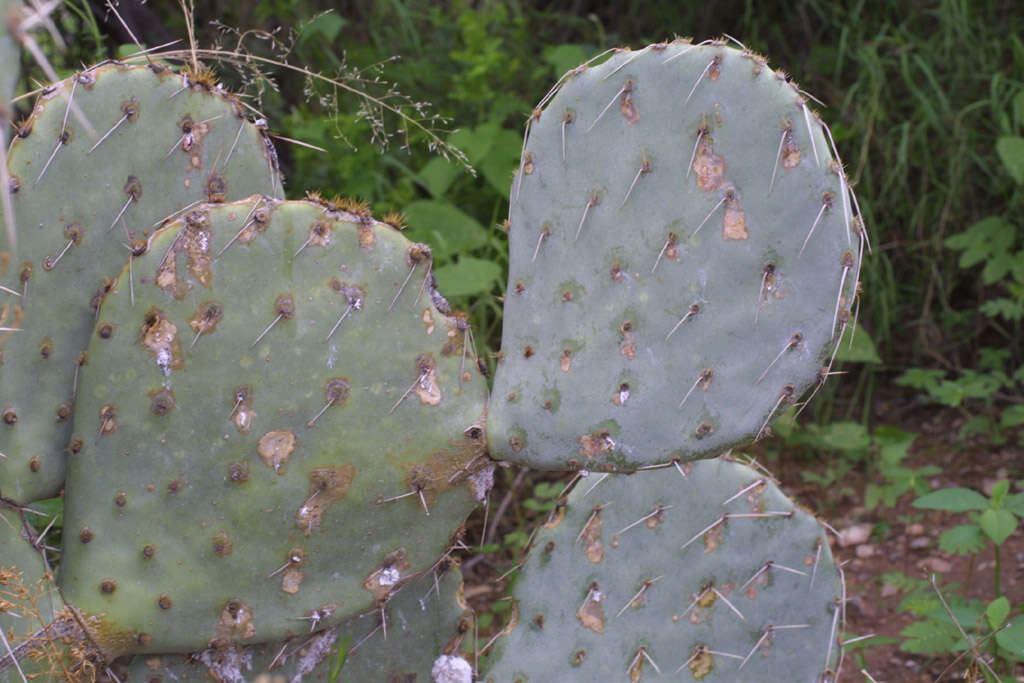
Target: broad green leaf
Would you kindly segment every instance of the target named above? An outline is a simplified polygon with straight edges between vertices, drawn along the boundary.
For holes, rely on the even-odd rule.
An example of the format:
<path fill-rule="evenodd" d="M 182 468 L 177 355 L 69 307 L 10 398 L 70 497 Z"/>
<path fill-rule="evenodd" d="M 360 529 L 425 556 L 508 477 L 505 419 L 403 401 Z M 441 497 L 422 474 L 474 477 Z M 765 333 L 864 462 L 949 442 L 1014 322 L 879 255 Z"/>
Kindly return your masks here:
<path fill-rule="evenodd" d="M 1024 423 L 1024 405 L 1017 404 L 1009 407 L 1003 410 L 1000 417 L 1000 425 L 1004 428 L 1011 428 Z"/>
<path fill-rule="evenodd" d="M 867 511 L 873 510 L 881 499 L 883 495 L 883 488 L 869 482 L 865 489 L 865 500 L 864 504 Z"/>
<path fill-rule="evenodd" d="M 996 145 L 997 152 L 1006 169 L 1018 184 L 1024 184 L 1024 137 L 1010 136 L 1003 136 L 998 139 Z"/>
<path fill-rule="evenodd" d="M 503 197 L 508 196 L 514 173 L 518 166 L 521 151 L 522 141 L 521 134 L 508 130 L 502 129 L 496 136 L 494 142 L 486 156 L 479 162 L 478 166 L 483 176 L 494 190 Z"/>
<path fill-rule="evenodd" d="M 870 445 L 870 438 L 866 426 L 855 422 L 837 422 L 820 429 L 818 437 L 822 446 L 832 449 L 844 451 L 866 450 Z"/>
<path fill-rule="evenodd" d="M 882 426 L 875 429 L 874 434 L 874 441 L 879 447 L 879 453 L 882 463 L 886 465 L 894 465 L 899 463 L 906 455 L 910 447 L 917 438 L 916 434 L 902 430 L 896 427 Z"/>
<path fill-rule="evenodd" d="M 929 391 L 930 396 L 940 403 L 952 407 L 956 407 L 960 405 L 965 397 L 964 387 L 958 382 L 954 381 L 944 380 L 933 390 Z"/>
<path fill-rule="evenodd" d="M 990 255 L 986 261 L 982 273 L 982 280 L 984 284 L 992 284 L 1004 278 L 1007 274 L 1011 273 L 1016 265 L 1015 255 L 1010 251 L 1000 251 Z M 1012 243 L 1012 239 L 1004 239 L 1008 248 Z"/>
<path fill-rule="evenodd" d="M 1001 479 L 994 483 L 991 492 L 992 507 L 998 509 L 1004 507 L 1007 494 L 1009 490 L 1010 481 L 1006 479 Z"/>
<path fill-rule="evenodd" d="M 853 327 L 847 325 L 836 356 L 837 360 L 850 362 L 881 363 L 882 361 L 877 352 L 876 346 L 871 338 L 859 323 Z"/>
<path fill-rule="evenodd" d="M 436 199 L 440 199 L 462 171 L 462 167 L 453 160 L 437 156 L 430 159 L 417 174 L 416 178 L 430 193 Z"/>
<path fill-rule="evenodd" d="M 902 386 L 906 386 L 931 392 L 946 375 L 946 371 L 939 369 L 910 368 L 895 379 L 895 384 Z"/>
<path fill-rule="evenodd" d="M 447 297 L 454 297 L 481 293 L 489 291 L 501 276 L 501 267 L 493 262 L 466 256 L 461 256 L 457 263 L 449 264 L 436 268 L 435 272 L 438 282 L 440 292 Z"/>
<path fill-rule="evenodd" d="M 299 44 L 303 45 L 310 39 L 321 37 L 324 42 L 330 43 L 335 41 L 338 35 L 347 22 L 335 12 L 327 11 L 318 15 L 299 28 Z"/>
<path fill-rule="evenodd" d="M 967 419 L 961 427 L 958 433 L 959 440 L 965 440 L 978 435 L 990 435 L 992 438 L 996 436 L 995 424 L 992 418 L 986 415 L 976 415 Z"/>
<path fill-rule="evenodd" d="M 488 121 L 472 129 L 460 129 L 452 133 L 449 137 L 448 142 L 462 150 L 471 164 L 475 164 L 485 157 L 493 145 L 500 130 L 500 123 Z"/>
<path fill-rule="evenodd" d="M 583 46 L 575 44 L 564 44 L 545 48 L 543 52 L 543 58 L 552 68 L 556 78 L 560 77 L 568 71 L 578 66 L 587 60 L 587 53 Z"/>
<path fill-rule="evenodd" d="M 921 654 L 937 654 L 949 652 L 958 640 L 959 633 L 955 626 L 930 619 L 914 622 L 901 631 L 900 635 L 906 638 L 900 646 L 900 650 Z"/>
<path fill-rule="evenodd" d="M 1011 511 L 1019 517 L 1024 518 L 1024 492 L 1008 496 L 1004 502 L 1004 509 Z"/>
<path fill-rule="evenodd" d="M 477 221 L 448 202 L 437 200 L 417 200 L 405 206 L 401 212 L 407 217 L 408 230 L 405 235 L 414 241 L 428 243 L 431 247 L 435 258 L 445 260 L 457 253 L 464 253 L 482 245 L 486 240 L 486 231 Z"/>
<path fill-rule="evenodd" d="M 1019 614 L 1014 619 L 1011 625 L 999 632 L 996 636 L 996 640 L 999 646 L 1011 652 L 1015 657 L 1024 658 L 1024 615 Z"/>
<path fill-rule="evenodd" d="M 925 614 L 926 617 L 955 626 L 954 621 L 962 626 L 969 633 L 977 629 L 977 624 L 984 614 L 985 604 L 978 600 L 973 599 L 966 603 L 959 596 L 953 595 L 948 587 L 944 587 L 944 594 L 949 604 L 949 613 L 942 605 Z"/>
<path fill-rule="evenodd" d="M 1010 603 L 1006 597 L 1000 597 L 988 604 L 986 611 L 986 617 L 991 629 L 995 630 L 1001 627 L 1005 622 L 1010 612 Z"/>
<path fill-rule="evenodd" d="M 962 388 L 965 398 L 989 398 L 1001 388 L 1001 383 L 999 373 L 986 373 L 969 370 L 964 370 L 962 376 L 955 382 Z"/>
<path fill-rule="evenodd" d="M 960 555 L 968 555 L 980 552 L 986 545 L 985 537 L 980 527 L 975 524 L 963 524 L 944 531 L 939 535 L 939 548 L 948 553 Z"/>
<path fill-rule="evenodd" d="M 970 489 L 957 487 L 938 490 L 917 499 L 911 504 L 917 508 L 945 510 L 952 512 L 962 512 L 970 510 L 987 510 L 989 506 L 989 500 L 981 494 Z"/>
<path fill-rule="evenodd" d="M 983 512 L 979 520 L 980 526 L 993 542 L 997 545 L 1002 545 L 1009 536 L 1016 530 L 1018 523 L 1016 516 L 1008 510 L 1004 509 L 990 509 Z"/>
<path fill-rule="evenodd" d="M 945 244 L 952 249 L 962 251 L 959 261 L 960 268 L 968 268 L 1001 254 L 1006 254 L 1012 246 L 1015 236 L 1014 228 L 1006 219 L 1000 216 L 989 216 L 973 224 L 965 231 L 954 235 L 946 239 Z"/>
<path fill-rule="evenodd" d="M 36 501 L 30 504 L 26 507 L 42 514 L 38 515 L 29 514 L 25 517 L 35 526 L 40 529 L 47 527 L 53 522 L 53 526 L 58 528 L 63 526 L 63 521 L 64 499 L 59 497 Z"/>

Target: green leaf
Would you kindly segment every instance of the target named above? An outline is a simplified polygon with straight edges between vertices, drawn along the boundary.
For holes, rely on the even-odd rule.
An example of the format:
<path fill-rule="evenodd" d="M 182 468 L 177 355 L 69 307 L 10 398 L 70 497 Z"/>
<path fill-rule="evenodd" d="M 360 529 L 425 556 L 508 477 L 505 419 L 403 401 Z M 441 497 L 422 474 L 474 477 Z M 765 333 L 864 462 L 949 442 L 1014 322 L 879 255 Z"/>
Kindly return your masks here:
<path fill-rule="evenodd" d="M 960 268 L 968 268 L 994 257 L 1006 254 L 1012 246 L 1015 236 L 1014 228 L 1006 219 L 1000 216 L 989 216 L 973 224 L 965 231 L 954 235 L 946 239 L 945 243 L 947 247 L 955 250 L 962 251 L 959 261 Z"/>
<path fill-rule="evenodd" d="M 992 507 L 998 509 L 1004 506 L 1010 483 L 1008 479 L 1001 479 L 994 483 L 991 492 Z"/>
<path fill-rule="evenodd" d="M 497 135 L 487 155 L 479 162 L 478 167 L 490 186 L 502 197 L 507 197 L 512 181 L 514 172 L 518 166 L 521 151 L 522 141 L 521 135 L 512 131 L 503 129 Z"/>
<path fill-rule="evenodd" d="M 587 53 L 581 45 L 573 44 L 564 44 L 560 45 L 548 47 L 544 49 L 543 56 L 544 61 L 551 65 L 556 78 L 560 77 L 568 71 L 576 67 L 587 60 Z"/>
<path fill-rule="evenodd" d="M 847 325 L 844 334 L 843 339 L 840 343 L 836 359 L 841 361 L 871 363 L 880 364 L 882 361 L 877 352 L 876 346 L 871 338 L 859 323 L 853 327 Z"/>
<path fill-rule="evenodd" d="M 970 510 L 987 510 L 989 506 L 989 500 L 981 494 L 970 489 L 957 487 L 938 490 L 919 498 L 912 502 L 913 506 L 924 509 L 935 509 L 953 512 L 962 512 Z"/>
<path fill-rule="evenodd" d="M 864 504 L 867 511 L 873 510 L 877 505 L 883 495 L 883 488 L 876 485 L 868 483 L 866 487 L 865 492 L 865 500 Z"/>
<path fill-rule="evenodd" d="M 327 11 L 318 15 L 299 28 L 299 44 L 303 45 L 310 39 L 320 37 L 327 43 L 334 42 L 342 29 L 347 22 L 335 12 Z"/>
<path fill-rule="evenodd" d="M 996 636 L 996 640 L 999 646 L 1011 652 L 1015 657 L 1024 658 L 1024 615 L 1017 615 L 1010 626 L 999 632 Z"/>
<path fill-rule="evenodd" d="M 952 407 L 956 407 L 960 405 L 965 397 L 964 387 L 960 383 L 955 381 L 943 380 L 934 390 L 929 392 L 932 398 L 942 404 Z"/>
<path fill-rule="evenodd" d="M 998 138 L 996 145 L 997 152 L 1006 169 L 1018 184 L 1024 184 L 1024 137 L 1010 136 L 1005 136 Z"/>
<path fill-rule="evenodd" d="M 448 202 L 437 200 L 417 200 L 403 207 L 402 213 L 406 216 L 409 227 L 405 235 L 414 241 L 430 244 L 435 258 L 444 260 L 455 254 L 469 251 L 486 243 L 486 231 L 480 223 Z"/>
<path fill-rule="evenodd" d="M 916 434 L 892 426 L 884 426 L 874 429 L 874 441 L 879 447 L 879 455 L 883 465 L 896 465 L 906 456 L 910 447 L 917 438 Z"/>
<path fill-rule="evenodd" d="M 918 389 L 923 389 L 929 392 L 938 387 L 938 383 L 946 376 L 946 371 L 938 369 L 910 368 L 895 379 L 896 384 L 902 386 L 906 386 Z"/>
<path fill-rule="evenodd" d="M 986 611 L 986 616 L 991 629 L 995 630 L 1001 627 L 1005 622 L 1010 612 L 1010 603 L 1006 597 L 1000 597 L 988 604 Z"/>
<path fill-rule="evenodd" d="M 447 297 L 454 297 L 482 293 L 489 291 L 501 276 L 501 267 L 493 262 L 466 256 L 461 256 L 457 263 L 440 266 L 434 271 L 437 278 L 440 292 Z"/>
<path fill-rule="evenodd" d="M 864 425 L 854 422 L 836 422 L 819 429 L 816 439 L 820 445 L 826 448 L 843 451 L 855 451 L 868 449 L 871 442 L 867 429 Z"/>
<path fill-rule="evenodd" d="M 1019 517 L 1024 518 L 1024 492 L 1008 496 L 1004 502 L 1004 509 L 1011 511 Z"/>
<path fill-rule="evenodd" d="M 460 129 L 452 133 L 449 137 L 448 142 L 463 151 L 470 163 L 474 165 L 484 158 L 490 150 L 500 130 L 500 123 L 488 121 L 472 129 Z"/>
<path fill-rule="evenodd" d="M 37 501 L 29 504 L 27 508 L 42 514 L 40 515 L 34 515 L 30 514 L 26 516 L 32 525 L 41 530 L 50 525 L 52 520 L 54 528 L 59 528 L 63 526 L 63 520 L 64 500 L 61 496 Z"/>
<path fill-rule="evenodd" d="M 1019 425 L 1024 424 L 1024 405 L 1017 404 L 1009 407 L 1003 410 L 1000 417 L 1000 425 L 1004 428 L 1011 428 Z"/>
<path fill-rule="evenodd" d="M 977 524 L 963 524 L 944 531 L 939 536 L 939 546 L 941 550 L 947 553 L 961 555 L 968 555 L 980 552 L 986 545 L 986 541 L 981 529 Z"/>
<path fill-rule="evenodd" d="M 1020 320 L 1024 315 L 1024 303 L 1008 298 L 1003 297 L 987 300 L 981 304 L 978 309 L 981 313 L 991 318 L 1002 317 L 1007 320 L 1015 322 Z"/>
<path fill-rule="evenodd" d="M 1004 509 L 995 510 L 990 509 L 983 512 L 979 520 L 980 526 L 993 542 L 997 545 L 1002 545 L 1009 536 L 1016 530 L 1018 523 L 1016 516 L 1008 510 Z"/>
<path fill-rule="evenodd" d="M 994 435 L 995 429 L 995 424 L 992 418 L 986 415 L 978 415 L 968 418 L 961 427 L 958 433 L 958 439 L 962 440 L 966 440 L 978 435 Z"/>
<path fill-rule="evenodd" d="M 900 646 L 900 650 L 921 654 L 939 654 L 951 651 L 959 637 L 959 633 L 955 626 L 934 620 L 928 619 L 923 621 L 913 622 L 899 633 L 906 638 Z"/>
<path fill-rule="evenodd" d="M 452 160 L 438 156 L 430 159 L 417 174 L 416 178 L 430 193 L 435 198 L 440 199 L 448 189 L 460 173 L 462 169 L 457 163 Z"/>

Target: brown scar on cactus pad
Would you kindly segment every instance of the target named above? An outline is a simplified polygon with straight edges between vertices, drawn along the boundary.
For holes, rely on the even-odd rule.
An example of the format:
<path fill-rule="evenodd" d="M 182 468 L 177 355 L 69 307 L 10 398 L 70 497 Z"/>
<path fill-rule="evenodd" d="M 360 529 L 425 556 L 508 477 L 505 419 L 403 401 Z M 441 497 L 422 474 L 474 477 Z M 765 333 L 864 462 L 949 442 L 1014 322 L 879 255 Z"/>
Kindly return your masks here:
<path fill-rule="evenodd" d="M 602 602 L 604 596 L 599 590 L 597 583 L 595 582 L 590 585 L 585 599 L 576 612 L 576 616 L 582 626 L 597 633 L 603 633 L 605 629 L 605 617 Z"/>
<path fill-rule="evenodd" d="M 275 430 L 266 433 L 258 440 L 257 452 L 266 465 L 279 475 L 284 474 L 281 470 L 282 466 L 286 464 L 295 449 L 296 439 L 294 432 L 290 430 Z"/>
<path fill-rule="evenodd" d="M 712 137 L 703 135 L 697 145 L 692 167 L 698 188 L 705 192 L 711 192 L 716 190 L 724 183 L 726 164 L 723 157 L 714 153 Z"/>
<path fill-rule="evenodd" d="M 350 464 L 336 466 L 327 466 L 314 469 L 309 476 L 309 494 L 296 513 L 296 524 L 308 534 L 313 530 L 320 528 L 324 512 L 331 505 L 346 496 L 356 474 L 356 467 Z"/>
<path fill-rule="evenodd" d="M 601 431 L 582 435 L 578 439 L 580 446 L 579 453 L 588 459 L 593 459 L 613 452 L 615 447 L 615 443 L 609 431 Z"/>
<path fill-rule="evenodd" d="M 421 402 L 428 405 L 437 405 L 441 402 L 442 396 L 441 390 L 438 383 L 436 363 L 431 355 L 425 354 L 417 358 L 416 365 L 419 376 L 415 391 Z"/>
<path fill-rule="evenodd" d="M 244 602 L 233 598 L 227 602 L 221 611 L 219 620 L 215 626 L 215 632 L 218 638 L 228 642 L 237 638 L 245 639 L 252 638 L 255 634 L 255 628 L 252 611 Z"/>
<path fill-rule="evenodd" d="M 602 537 L 602 524 L 600 516 L 600 505 L 594 509 L 589 520 L 584 527 L 580 535 L 583 545 L 585 554 L 589 561 L 596 564 L 600 562 L 604 559 L 604 555 Z"/>
<path fill-rule="evenodd" d="M 161 310 L 154 307 L 145 314 L 140 333 L 140 344 L 148 350 L 165 376 L 170 375 L 172 370 L 180 370 L 184 365 L 177 327 L 169 320 Z"/>
<path fill-rule="evenodd" d="M 744 212 L 740 206 L 739 201 L 734 195 L 727 197 L 725 208 L 722 233 L 725 240 L 744 240 L 748 239 L 749 235 L 746 224 L 746 217 Z"/>
<path fill-rule="evenodd" d="M 188 293 L 188 285 L 180 281 L 177 263 L 177 256 L 186 255 L 188 268 L 192 276 L 204 287 L 210 288 L 212 275 L 210 267 L 212 260 L 210 253 L 212 236 L 208 226 L 208 214 L 204 209 L 187 212 L 185 219 L 185 230 L 181 231 L 173 244 L 167 251 L 156 272 L 155 281 L 158 286 L 166 291 L 173 293 L 176 298 L 183 298 Z"/>

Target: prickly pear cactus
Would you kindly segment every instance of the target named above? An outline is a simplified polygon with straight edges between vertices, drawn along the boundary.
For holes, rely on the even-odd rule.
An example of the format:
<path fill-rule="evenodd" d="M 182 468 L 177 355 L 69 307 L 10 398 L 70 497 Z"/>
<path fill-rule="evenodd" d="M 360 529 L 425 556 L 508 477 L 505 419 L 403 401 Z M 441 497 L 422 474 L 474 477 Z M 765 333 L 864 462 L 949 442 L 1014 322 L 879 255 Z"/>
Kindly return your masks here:
<path fill-rule="evenodd" d="M 0 496 L 24 502 L 57 494 L 64 482 L 64 464 L 80 370 L 88 361 L 84 351 L 100 304 L 115 274 L 132 251 L 139 250 L 164 220 L 200 200 L 217 202 L 261 192 L 272 194 L 281 191 L 275 159 L 260 130 L 245 117 L 241 105 L 211 84 L 206 76 L 192 80 L 155 63 L 148 68 L 114 64 L 93 68 L 46 88 L 10 146 L 8 163 L 13 215 L 18 225 L 16 246 L 6 230 L 0 231 L 0 449 Z"/>
<path fill-rule="evenodd" d="M 325 627 L 384 603 L 395 590 L 434 565 L 491 482 L 482 429 L 487 391 L 462 325 L 433 287 L 429 249 L 372 218 L 360 205 L 254 197 L 240 202 L 196 208 L 155 236 L 114 282 L 100 309 L 85 368 L 72 438 L 60 583 L 65 596 L 96 629 L 96 639 L 109 653 L 182 651 L 279 640 L 303 631 L 301 618 L 319 612 Z"/>
<path fill-rule="evenodd" d="M 384 610 L 353 618 L 332 628 L 315 631 L 311 629 L 284 642 L 206 650 L 192 654 L 170 654 L 134 657 L 120 680 L 147 681 L 158 675 L 164 680 L 200 681 L 209 679 L 228 682 L 277 681 L 330 680 L 331 671 L 339 671 L 337 680 L 370 683 L 391 683 L 395 681 L 429 681 L 431 670 L 440 656 L 454 656 L 468 630 L 461 595 L 461 574 L 457 568 L 436 575 L 430 572 L 405 588 L 388 602 Z M 340 669 L 338 653 L 342 647 L 345 654 Z M 451 633 L 457 634 L 449 640 L 443 640 Z M 319 622 L 306 620 L 313 627 Z"/>
<path fill-rule="evenodd" d="M 713 41 L 696 45 L 678 41 L 615 54 L 601 64 L 572 70 L 536 110 L 528 126 L 521 167 L 511 189 L 509 280 L 505 304 L 501 362 L 496 375 L 488 426 L 491 453 L 497 458 L 546 469 L 632 470 L 640 466 L 711 456 L 766 430 L 771 421 L 820 381 L 850 316 L 860 262 L 860 233 L 852 196 L 826 130 L 799 89 L 757 55 Z"/>
<path fill-rule="evenodd" d="M 707 681 L 833 681 L 837 661 L 842 592 L 840 577 L 823 532 L 812 516 L 795 507 L 765 475 L 738 463 L 716 459 L 630 475 L 594 475 L 581 481 L 570 495 L 564 513 L 537 533 L 531 555 L 513 589 L 518 621 L 510 633 L 498 639 L 494 652 L 483 665 L 485 682 L 594 681 L 640 683 L 665 675 Z"/>

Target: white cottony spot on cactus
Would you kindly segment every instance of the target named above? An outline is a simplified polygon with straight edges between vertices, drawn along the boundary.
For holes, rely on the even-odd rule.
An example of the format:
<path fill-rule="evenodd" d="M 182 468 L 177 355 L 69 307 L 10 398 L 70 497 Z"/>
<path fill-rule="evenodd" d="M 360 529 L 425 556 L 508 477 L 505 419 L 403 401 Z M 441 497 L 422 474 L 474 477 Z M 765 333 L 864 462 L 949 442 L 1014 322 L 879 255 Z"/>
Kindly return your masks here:
<path fill-rule="evenodd" d="M 394 586 L 401 578 L 399 571 L 391 566 L 389 568 L 383 569 L 380 574 L 378 580 L 379 585 L 384 586 Z"/>
<path fill-rule="evenodd" d="M 431 671 L 431 675 L 434 683 L 473 683 L 473 675 L 471 666 L 466 660 L 460 657 L 451 655 L 441 655 L 435 661 Z"/>

